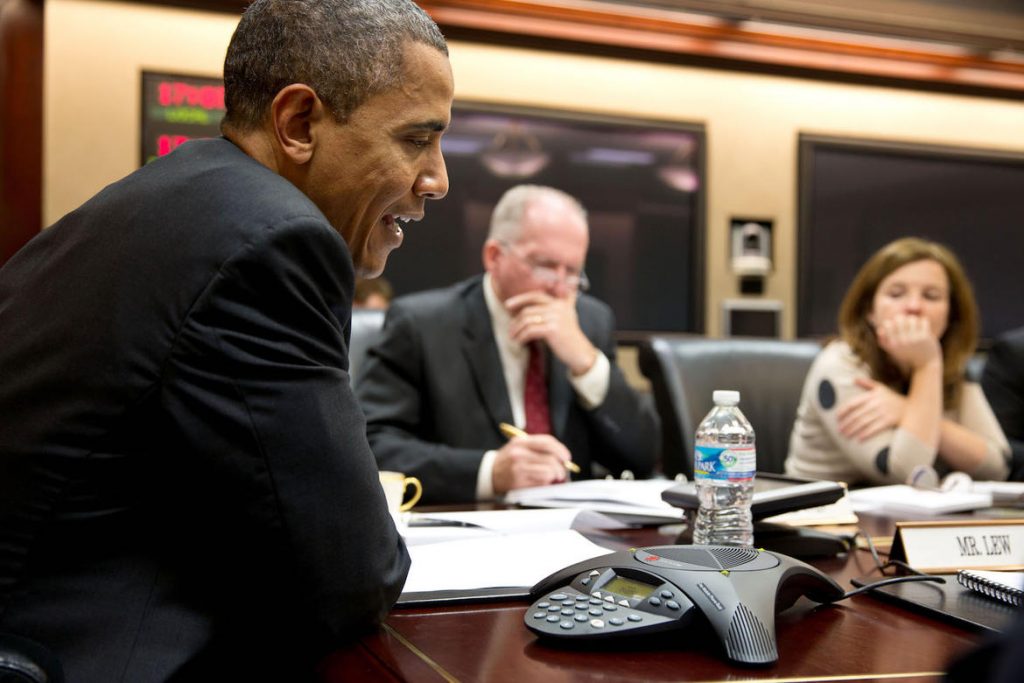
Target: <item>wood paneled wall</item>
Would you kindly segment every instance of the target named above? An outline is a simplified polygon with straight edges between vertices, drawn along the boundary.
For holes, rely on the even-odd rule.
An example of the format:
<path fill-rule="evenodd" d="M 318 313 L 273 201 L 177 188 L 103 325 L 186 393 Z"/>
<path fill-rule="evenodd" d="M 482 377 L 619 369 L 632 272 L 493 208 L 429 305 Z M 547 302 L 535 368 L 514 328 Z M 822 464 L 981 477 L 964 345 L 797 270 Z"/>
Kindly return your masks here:
<path fill-rule="evenodd" d="M 43 90 L 42 76 L 43 60 L 43 0 L 0 0 L 0 265 L 41 229 Z"/>

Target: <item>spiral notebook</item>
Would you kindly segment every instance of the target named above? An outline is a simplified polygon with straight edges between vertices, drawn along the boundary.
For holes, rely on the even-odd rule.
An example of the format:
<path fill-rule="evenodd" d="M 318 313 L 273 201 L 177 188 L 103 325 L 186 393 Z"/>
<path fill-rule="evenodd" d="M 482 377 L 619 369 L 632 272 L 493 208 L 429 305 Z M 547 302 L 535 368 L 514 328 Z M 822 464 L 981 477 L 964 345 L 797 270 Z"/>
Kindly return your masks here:
<path fill-rule="evenodd" d="M 967 588 L 1016 607 L 1024 606 L 1024 572 L 993 571 L 981 570 L 960 570 L 957 574 L 957 582 Z"/>

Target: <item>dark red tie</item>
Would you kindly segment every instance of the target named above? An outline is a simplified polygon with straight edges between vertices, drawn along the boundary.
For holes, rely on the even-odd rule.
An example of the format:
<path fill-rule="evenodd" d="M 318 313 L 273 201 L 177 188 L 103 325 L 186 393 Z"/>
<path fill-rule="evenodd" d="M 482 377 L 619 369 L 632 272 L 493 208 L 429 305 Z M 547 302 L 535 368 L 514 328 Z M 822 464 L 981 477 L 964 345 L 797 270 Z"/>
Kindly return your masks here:
<path fill-rule="evenodd" d="M 541 342 L 529 342 L 529 358 L 525 381 L 524 404 L 526 422 L 525 431 L 531 434 L 549 434 L 551 430 L 546 380 L 544 351 Z"/>

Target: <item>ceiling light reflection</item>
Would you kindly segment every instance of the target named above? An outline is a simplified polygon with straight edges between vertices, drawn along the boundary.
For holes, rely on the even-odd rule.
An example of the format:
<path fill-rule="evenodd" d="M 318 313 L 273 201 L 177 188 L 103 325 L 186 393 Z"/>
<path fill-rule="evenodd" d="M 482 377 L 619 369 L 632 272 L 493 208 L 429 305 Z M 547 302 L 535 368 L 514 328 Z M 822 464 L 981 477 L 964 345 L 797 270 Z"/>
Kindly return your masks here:
<path fill-rule="evenodd" d="M 494 175 L 502 178 L 525 179 L 538 173 L 548 165 L 551 157 L 542 148 L 538 139 L 527 131 L 517 122 L 512 122 L 506 130 L 499 131 L 486 149 L 480 155 L 481 162 Z"/>

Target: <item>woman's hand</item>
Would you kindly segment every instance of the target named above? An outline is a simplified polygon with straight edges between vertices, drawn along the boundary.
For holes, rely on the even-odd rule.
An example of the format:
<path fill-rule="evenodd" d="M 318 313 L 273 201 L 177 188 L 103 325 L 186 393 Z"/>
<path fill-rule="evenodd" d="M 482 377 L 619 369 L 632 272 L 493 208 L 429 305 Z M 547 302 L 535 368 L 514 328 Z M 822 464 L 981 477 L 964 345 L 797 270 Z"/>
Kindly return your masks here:
<path fill-rule="evenodd" d="M 884 321 L 875 327 L 880 347 L 906 372 L 912 372 L 931 362 L 942 362 L 942 353 L 941 346 L 926 317 L 913 315 L 897 315 Z"/>
<path fill-rule="evenodd" d="M 903 417 L 907 401 L 906 397 L 894 391 L 885 385 L 867 377 L 857 377 L 854 382 L 865 391 L 843 402 L 837 410 L 837 425 L 842 436 L 862 442 L 885 430 L 897 427 Z"/>

